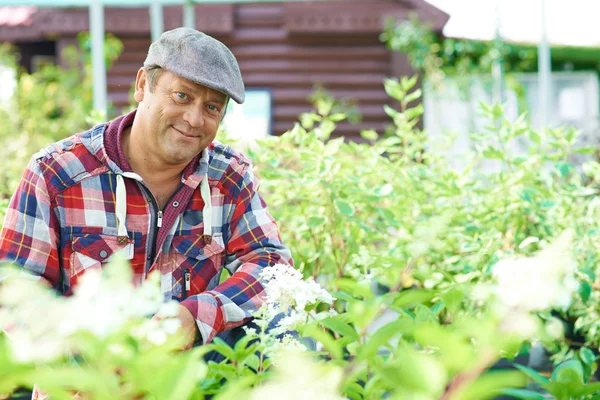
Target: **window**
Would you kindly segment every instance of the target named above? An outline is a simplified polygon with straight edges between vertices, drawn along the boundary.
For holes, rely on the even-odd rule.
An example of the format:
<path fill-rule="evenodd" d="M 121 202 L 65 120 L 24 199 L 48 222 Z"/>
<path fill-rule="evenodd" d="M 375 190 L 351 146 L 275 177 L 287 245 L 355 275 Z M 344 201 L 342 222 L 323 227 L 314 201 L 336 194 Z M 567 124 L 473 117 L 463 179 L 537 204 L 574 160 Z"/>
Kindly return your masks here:
<path fill-rule="evenodd" d="M 237 104 L 233 100 L 229 102 L 224 120 L 223 121 L 223 126 L 229 137 L 246 142 L 253 142 L 257 139 L 268 136 L 272 133 L 272 92 L 268 89 L 246 89 L 246 96 L 244 104 Z"/>

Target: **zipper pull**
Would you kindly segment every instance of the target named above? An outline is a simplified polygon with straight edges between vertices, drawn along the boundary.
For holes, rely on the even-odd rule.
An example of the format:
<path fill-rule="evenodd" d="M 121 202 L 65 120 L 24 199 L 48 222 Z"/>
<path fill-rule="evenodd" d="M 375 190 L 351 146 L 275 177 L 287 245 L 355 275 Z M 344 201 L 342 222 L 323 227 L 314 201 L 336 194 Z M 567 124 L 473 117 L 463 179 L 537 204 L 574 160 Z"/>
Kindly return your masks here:
<path fill-rule="evenodd" d="M 163 213 L 162 211 L 158 211 L 157 223 L 157 227 L 160 228 L 162 225 Z"/>
<path fill-rule="evenodd" d="M 188 269 L 187 268 L 184 272 L 184 280 L 185 286 L 184 295 L 184 299 L 187 298 L 187 294 L 191 289 L 191 275 Z"/>

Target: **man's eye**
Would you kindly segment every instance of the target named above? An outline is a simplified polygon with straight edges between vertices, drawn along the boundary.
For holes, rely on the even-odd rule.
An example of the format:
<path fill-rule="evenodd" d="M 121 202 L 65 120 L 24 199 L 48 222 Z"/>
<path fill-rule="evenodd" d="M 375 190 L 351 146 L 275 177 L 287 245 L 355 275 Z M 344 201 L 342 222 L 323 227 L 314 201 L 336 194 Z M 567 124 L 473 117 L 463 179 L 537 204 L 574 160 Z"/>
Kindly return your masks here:
<path fill-rule="evenodd" d="M 218 107 L 217 107 L 213 105 L 208 105 L 208 107 L 211 111 L 215 111 L 217 112 L 219 111 Z"/>
<path fill-rule="evenodd" d="M 188 97 L 185 93 L 179 92 L 177 92 L 176 95 L 178 98 L 184 100 L 188 98 Z"/>

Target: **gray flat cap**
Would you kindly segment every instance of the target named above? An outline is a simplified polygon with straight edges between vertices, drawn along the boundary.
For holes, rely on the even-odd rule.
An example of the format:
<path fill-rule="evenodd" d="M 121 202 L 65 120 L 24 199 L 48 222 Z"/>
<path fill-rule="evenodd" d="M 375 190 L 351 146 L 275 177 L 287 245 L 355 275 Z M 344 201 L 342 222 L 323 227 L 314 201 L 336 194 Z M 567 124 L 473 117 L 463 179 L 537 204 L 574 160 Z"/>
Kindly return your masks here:
<path fill-rule="evenodd" d="M 244 85 L 237 60 L 228 48 L 221 42 L 199 31 L 189 28 L 178 28 L 163 33 L 158 40 L 151 44 L 147 57 L 144 63 L 144 67 L 158 66 L 184 78 L 226 94 L 239 104 L 243 103 L 245 99 Z"/>

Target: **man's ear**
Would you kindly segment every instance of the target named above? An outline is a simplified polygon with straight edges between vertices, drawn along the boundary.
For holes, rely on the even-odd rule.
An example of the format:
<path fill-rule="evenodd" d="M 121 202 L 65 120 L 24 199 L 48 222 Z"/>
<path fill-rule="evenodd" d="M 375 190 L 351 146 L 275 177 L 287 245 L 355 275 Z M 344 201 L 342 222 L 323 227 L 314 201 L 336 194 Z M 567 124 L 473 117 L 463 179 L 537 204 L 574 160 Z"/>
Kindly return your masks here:
<path fill-rule="evenodd" d="M 136 78 L 135 86 L 134 99 L 139 103 L 143 101 L 145 91 L 147 82 L 147 74 L 145 68 L 139 68 Z"/>

